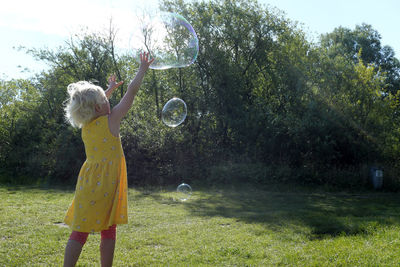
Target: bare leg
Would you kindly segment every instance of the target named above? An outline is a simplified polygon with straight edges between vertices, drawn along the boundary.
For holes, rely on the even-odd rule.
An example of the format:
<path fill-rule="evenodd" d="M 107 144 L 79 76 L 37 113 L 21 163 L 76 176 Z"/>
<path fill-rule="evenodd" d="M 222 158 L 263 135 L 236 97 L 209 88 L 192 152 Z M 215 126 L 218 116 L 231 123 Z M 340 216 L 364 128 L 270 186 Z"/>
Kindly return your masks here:
<path fill-rule="evenodd" d="M 65 251 L 64 262 L 64 267 L 74 267 L 79 257 L 83 246 L 82 245 L 82 244 L 77 241 L 73 240 L 69 240 L 66 247 Z"/>
<path fill-rule="evenodd" d="M 112 265 L 114 253 L 115 245 L 116 241 L 112 239 L 102 239 L 101 242 L 100 246 L 101 262 L 101 266 L 104 267 L 111 267 Z"/>

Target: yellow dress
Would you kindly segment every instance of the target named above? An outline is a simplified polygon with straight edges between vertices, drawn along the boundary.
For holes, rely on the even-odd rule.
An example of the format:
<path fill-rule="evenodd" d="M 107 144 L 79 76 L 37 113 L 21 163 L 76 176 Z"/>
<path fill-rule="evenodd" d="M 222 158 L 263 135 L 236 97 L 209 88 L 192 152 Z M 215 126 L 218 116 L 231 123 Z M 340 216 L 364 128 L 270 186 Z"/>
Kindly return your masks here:
<path fill-rule="evenodd" d="M 78 176 L 74 198 L 66 214 L 64 221 L 73 231 L 86 232 L 98 232 L 107 229 L 114 224 L 125 224 L 128 222 L 127 213 L 127 179 L 126 164 L 120 138 L 112 135 L 109 129 L 108 116 L 101 116 L 83 127 L 82 134 L 87 159 L 82 166 Z"/>

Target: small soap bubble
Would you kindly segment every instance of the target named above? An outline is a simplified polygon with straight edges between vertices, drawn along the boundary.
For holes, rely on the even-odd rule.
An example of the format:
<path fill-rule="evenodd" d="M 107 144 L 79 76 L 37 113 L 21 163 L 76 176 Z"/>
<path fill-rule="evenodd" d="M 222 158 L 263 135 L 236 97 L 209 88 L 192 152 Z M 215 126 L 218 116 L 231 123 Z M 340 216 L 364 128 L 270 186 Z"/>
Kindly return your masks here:
<path fill-rule="evenodd" d="M 178 197 L 181 201 L 185 201 L 189 199 L 192 193 L 192 189 L 189 184 L 181 183 L 177 188 Z"/>

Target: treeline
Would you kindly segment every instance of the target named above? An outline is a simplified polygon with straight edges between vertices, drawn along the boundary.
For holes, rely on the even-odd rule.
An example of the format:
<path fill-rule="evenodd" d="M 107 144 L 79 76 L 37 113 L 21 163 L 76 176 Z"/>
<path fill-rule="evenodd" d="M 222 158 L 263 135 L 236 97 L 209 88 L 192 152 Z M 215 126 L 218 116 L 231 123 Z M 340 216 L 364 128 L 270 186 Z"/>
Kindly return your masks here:
<path fill-rule="evenodd" d="M 381 36 L 371 25 L 361 24 L 352 29 L 338 27 L 333 32 L 322 35 L 317 44 L 307 40 L 307 32 L 275 10 L 260 5 L 255 1 L 208 1 L 188 3 L 178 0 L 162 2 L 162 9 L 181 14 L 191 22 L 199 38 L 200 50 L 196 62 L 188 68 L 148 72 L 127 118 L 122 122 L 121 135 L 128 167 L 129 184 L 165 184 L 183 181 L 217 183 L 247 182 L 261 184 L 273 181 L 326 184 L 349 188 L 367 186 L 369 167 L 376 166 L 384 169 L 385 187 L 395 189 L 400 188 L 399 143 L 400 133 L 399 108 L 400 64 L 392 48 L 381 44 Z M 79 130 L 73 128 L 64 121 L 63 104 L 67 97 L 66 88 L 68 84 L 80 80 L 87 80 L 106 88 L 107 77 L 114 72 L 126 84 L 112 96 L 111 106 L 118 102 L 139 66 L 129 54 L 118 54 L 115 45 L 118 24 L 106 33 L 78 33 L 56 50 L 31 48 L 26 51 L 39 60 L 46 61 L 50 69 L 25 80 L 2 80 L 0 86 L 0 180 L 9 183 L 74 183 L 85 156 Z M 163 104 L 174 96 L 182 98 L 187 103 L 188 115 L 184 124 L 176 128 L 169 128 L 161 123 L 160 114 Z"/>

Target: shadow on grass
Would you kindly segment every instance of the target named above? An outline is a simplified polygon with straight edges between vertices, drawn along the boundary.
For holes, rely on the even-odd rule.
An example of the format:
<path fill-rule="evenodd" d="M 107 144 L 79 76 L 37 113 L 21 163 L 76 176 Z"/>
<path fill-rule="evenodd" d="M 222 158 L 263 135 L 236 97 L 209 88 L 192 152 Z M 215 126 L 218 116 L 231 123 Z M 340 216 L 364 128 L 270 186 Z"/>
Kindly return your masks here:
<path fill-rule="evenodd" d="M 349 193 L 339 193 L 315 192 L 304 190 L 287 191 L 265 190 L 250 186 L 225 188 L 218 190 L 199 190 L 198 197 L 195 197 L 184 203 L 186 209 L 195 216 L 218 217 L 231 218 L 248 223 L 256 223 L 264 225 L 268 229 L 279 231 L 284 227 L 289 226 L 307 227 L 311 230 L 305 234 L 310 240 L 328 238 L 344 235 L 366 235 L 374 233 L 379 226 L 400 225 L 400 196 L 392 193 L 381 193 L 369 192 L 353 194 Z M 165 200 L 156 191 L 143 192 L 144 196 L 151 196 L 154 200 L 165 204 Z"/>
<path fill-rule="evenodd" d="M 165 197 L 164 193 L 173 192 L 175 188 L 151 187 L 134 188 L 138 193 L 129 197 L 132 201 L 149 197 L 159 203 L 171 205 L 183 205 L 193 216 L 206 217 L 216 217 L 231 218 L 240 222 L 261 224 L 267 229 L 279 231 L 289 226 L 293 229 L 307 227 L 309 231 L 299 230 L 306 234 L 309 239 L 318 239 L 329 238 L 344 235 L 368 235 L 374 233 L 378 228 L 383 226 L 400 225 L 400 196 L 393 193 L 383 193 L 367 192 L 354 194 L 348 193 L 332 193 L 319 190 L 314 191 L 306 189 L 271 188 L 265 189 L 245 185 L 237 187 L 223 187 L 210 189 L 205 187 L 199 188 L 194 186 L 194 196 L 184 203 L 178 202 L 169 197 Z M 75 188 L 69 187 L 0 186 L 0 190 L 6 190 L 8 194 L 14 194 L 26 191 L 33 193 L 43 193 L 43 191 L 54 193 L 73 193 Z"/>

